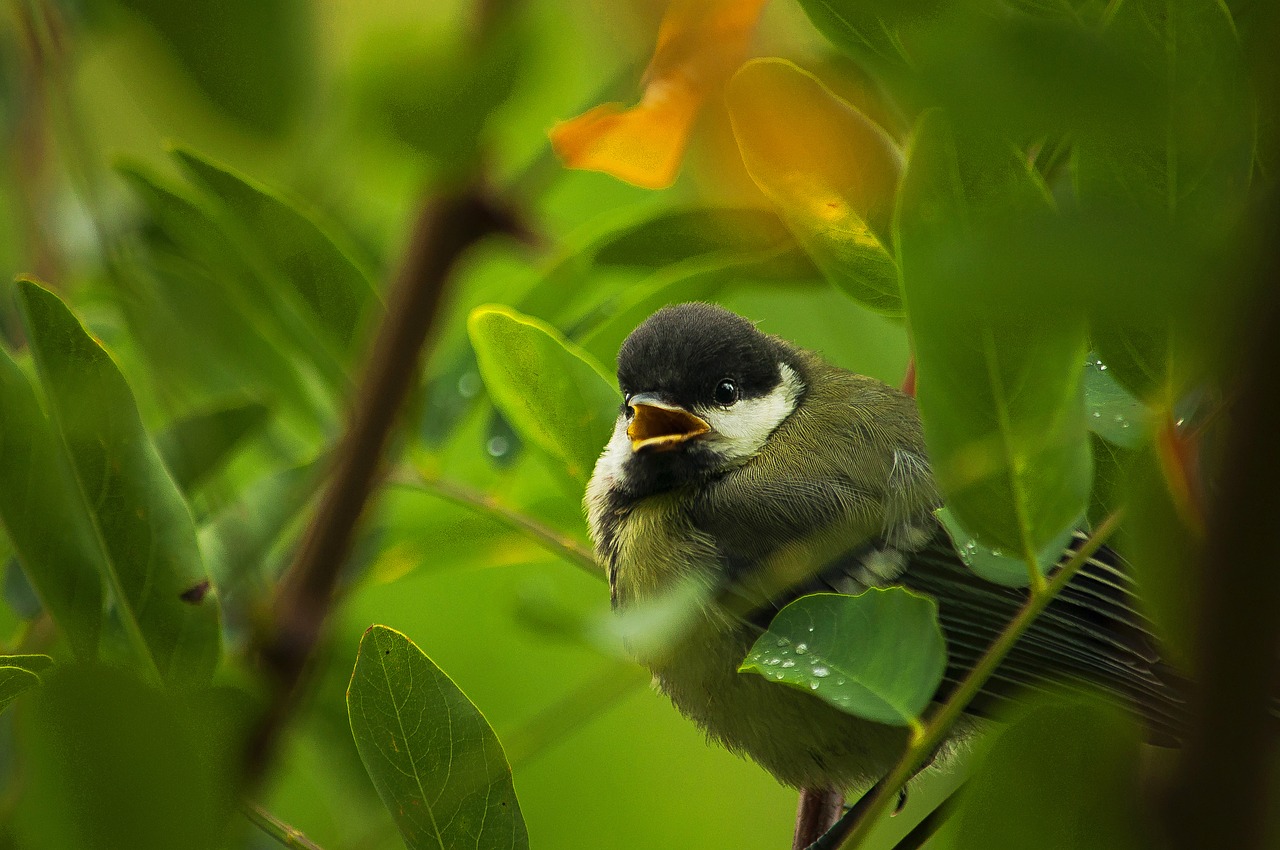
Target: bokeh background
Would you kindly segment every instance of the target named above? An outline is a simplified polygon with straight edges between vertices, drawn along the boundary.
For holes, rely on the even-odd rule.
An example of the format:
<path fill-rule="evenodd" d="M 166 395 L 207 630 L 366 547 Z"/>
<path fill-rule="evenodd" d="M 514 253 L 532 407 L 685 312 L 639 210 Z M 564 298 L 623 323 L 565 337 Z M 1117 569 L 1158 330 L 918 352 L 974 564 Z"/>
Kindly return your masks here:
<path fill-rule="evenodd" d="M 493 242 L 472 253 L 456 282 L 427 368 L 429 391 L 415 412 L 410 454 L 417 469 L 501 495 L 503 502 L 585 541 L 578 489 L 495 420 L 465 354 L 465 316 L 478 303 L 516 303 L 553 276 L 568 296 L 544 318 L 584 334 L 615 308 L 618 294 L 674 280 L 671 297 L 713 298 L 846 367 L 898 384 L 908 363 L 903 326 L 864 310 L 814 274 L 694 276 L 653 263 L 592 264 L 589 247 L 633 221 L 686 205 L 767 206 L 741 165 L 723 110 L 709 110 L 700 121 L 679 181 L 661 194 L 636 188 L 601 173 L 563 169 L 550 150 L 548 129 L 604 99 L 636 100 L 664 3 L 609 0 L 482 4 L 456 0 L 237 0 L 225 3 L 166 3 L 155 0 L 20 0 L 0 10 L 0 197 L 0 323 L 11 346 L 20 350 L 22 337 L 9 279 L 34 272 L 68 299 L 121 366 L 153 432 L 240 393 L 272 407 L 273 427 L 251 438 L 193 498 L 198 521 L 215 517 L 251 485 L 318 457 L 340 422 L 341 401 L 284 410 L 252 378 L 192 381 L 225 344 L 196 313 L 180 314 L 165 329 L 177 368 L 131 332 L 125 284 L 164 227 L 121 170 L 194 194 L 169 150 L 186 147 L 286 196 L 316 218 L 384 290 L 422 198 L 482 162 L 487 181 L 516 198 L 535 243 Z M 651 689 L 641 672 L 557 631 L 557 617 L 598 615 L 607 609 L 606 585 L 493 520 L 411 485 L 395 485 L 375 508 L 312 685 L 261 802 L 326 848 L 390 848 L 402 845 L 359 760 L 349 732 L 343 695 L 363 629 L 382 622 L 410 636 L 479 706 L 507 746 L 532 844 L 542 848 L 781 847 L 789 845 L 796 796 L 751 764 L 712 746 Z M 793 3 L 768 7 L 749 52 L 787 55 L 853 98 L 861 85 Z M 39 610 L 6 550 L 8 564 L 0 636 L 12 648 L 30 634 Z M 295 513 L 249 587 L 260 591 L 284 562 L 301 525 Z M 231 647 L 245 640 L 254 594 L 224 598 Z M 952 779 L 928 779 L 891 832 L 903 830 Z M 499 16 L 502 31 L 481 57 L 472 46 L 484 15 Z M 595 339 L 592 350 L 609 365 L 623 326 Z M 267 837 L 247 831 L 248 846 L 273 847 Z M 492 114 L 470 107 L 488 99 Z"/>

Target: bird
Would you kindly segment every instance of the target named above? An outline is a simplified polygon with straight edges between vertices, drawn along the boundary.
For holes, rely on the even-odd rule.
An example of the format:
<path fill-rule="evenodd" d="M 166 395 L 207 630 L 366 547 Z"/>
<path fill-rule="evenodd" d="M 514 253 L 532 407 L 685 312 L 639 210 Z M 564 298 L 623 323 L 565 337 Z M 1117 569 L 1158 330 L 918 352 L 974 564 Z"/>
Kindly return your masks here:
<path fill-rule="evenodd" d="M 945 699 L 1022 606 L 1028 591 L 992 583 L 969 571 L 935 513 L 943 503 L 932 474 L 916 400 L 893 387 L 833 365 L 818 354 L 761 331 L 755 323 L 720 306 L 694 302 L 662 307 L 624 340 L 616 362 L 622 401 L 612 433 L 587 483 L 584 504 L 595 554 L 607 572 L 612 608 L 625 614 L 694 586 L 690 613 L 669 645 L 637 651 L 661 691 L 714 742 L 759 764 L 787 787 L 862 792 L 889 772 L 908 744 L 909 730 L 847 714 L 806 692 L 739 671 L 739 666 L 779 609 L 815 591 L 857 594 L 868 589 L 900 586 L 935 599 L 949 659 L 935 702 Z M 1031 626 L 989 679 L 933 762 L 942 765 L 976 729 L 1023 693 L 1065 681 L 1086 684 L 1132 706 L 1146 721 L 1152 741 L 1167 742 L 1176 738 L 1184 703 L 1176 676 L 1160 655 L 1153 625 L 1142 612 L 1129 571 L 1114 550 L 1099 548 Z M 1077 531 L 1064 559 L 1087 538 Z"/>

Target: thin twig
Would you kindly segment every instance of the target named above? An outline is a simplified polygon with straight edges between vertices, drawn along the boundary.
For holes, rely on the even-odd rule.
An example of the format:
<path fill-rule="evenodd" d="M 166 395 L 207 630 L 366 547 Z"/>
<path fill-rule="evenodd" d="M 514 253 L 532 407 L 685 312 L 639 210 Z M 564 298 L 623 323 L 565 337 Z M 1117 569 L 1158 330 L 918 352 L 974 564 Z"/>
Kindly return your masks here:
<path fill-rule="evenodd" d="M 241 806 L 242 813 L 264 833 L 273 838 L 284 847 L 294 850 L 324 850 L 299 830 L 281 820 L 256 803 L 244 802 Z"/>
<path fill-rule="evenodd" d="M 423 489 L 459 505 L 469 508 L 501 522 L 517 532 L 541 544 L 549 551 L 564 558 L 594 577 L 603 580 L 605 575 L 590 549 L 581 542 L 546 525 L 534 518 L 500 502 L 496 496 L 454 481 L 440 478 L 427 478 L 415 470 L 397 476 L 398 482 Z"/>
<path fill-rule="evenodd" d="M 871 800 L 863 812 L 850 811 L 836 828 L 849 828 L 848 837 L 838 846 L 850 850 L 864 842 L 880 817 L 919 768 L 944 740 L 964 710 L 1034 620 L 1117 528 L 1122 514 L 1118 510 L 1106 518 L 1066 563 L 1056 571 L 1043 590 L 1033 591 L 1024 605 L 987 650 L 948 699 L 910 743 L 907 750 L 892 771 L 869 794 Z M 853 823 L 852 828 L 844 823 L 846 819 Z"/>
<path fill-rule="evenodd" d="M 295 691 L 331 608 L 337 579 L 350 551 L 360 519 L 377 486 L 384 467 L 384 454 L 400 410 L 419 374 L 421 356 L 455 265 L 470 246 L 491 233 L 511 231 L 511 217 L 495 207 L 479 187 L 472 185 L 423 204 L 359 382 L 359 390 L 344 433 L 336 449 L 330 477 L 291 566 L 277 589 L 271 617 L 259 641 L 259 656 L 274 685 L 273 700 L 248 752 L 247 773 L 252 780 L 260 776 L 269 759 L 277 736 L 292 708 Z"/>
<path fill-rule="evenodd" d="M 906 835 L 894 845 L 893 850 L 918 850 L 936 834 L 942 826 L 953 813 L 956 807 L 957 795 L 964 789 L 964 782 L 955 788 Z"/>

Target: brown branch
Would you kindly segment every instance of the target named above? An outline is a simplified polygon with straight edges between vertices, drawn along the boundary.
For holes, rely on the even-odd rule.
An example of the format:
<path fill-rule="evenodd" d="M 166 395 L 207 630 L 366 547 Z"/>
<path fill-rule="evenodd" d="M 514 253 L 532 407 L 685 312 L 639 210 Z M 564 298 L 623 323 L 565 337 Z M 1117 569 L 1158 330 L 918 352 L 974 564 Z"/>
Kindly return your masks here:
<path fill-rule="evenodd" d="M 249 749 L 247 769 L 251 780 L 260 776 L 269 760 L 281 728 L 292 709 L 298 683 L 323 629 L 341 569 L 349 554 L 360 519 L 385 469 L 385 452 L 400 410 L 418 377 L 422 352 L 436 318 L 453 269 L 467 248 L 490 233 L 514 231 L 513 218 L 494 206 L 482 190 L 473 185 L 426 202 L 418 217 L 357 387 L 359 392 L 336 450 L 327 484 L 293 562 L 276 591 L 271 617 L 258 643 L 259 658 L 273 685 L 273 699 Z"/>
<path fill-rule="evenodd" d="M 805 789 L 800 792 L 792 850 L 806 850 L 833 826 L 839 819 L 843 810 L 844 798 L 842 793 L 833 789 Z"/>
<path fill-rule="evenodd" d="M 1255 291 L 1260 295 L 1249 314 L 1260 317 L 1251 344 L 1243 347 L 1241 392 L 1237 393 L 1229 420 L 1218 500 L 1209 509 L 1193 663 L 1195 684 L 1191 694 L 1192 720 L 1164 811 L 1167 840 L 1172 848 L 1230 847 L 1234 850 L 1261 850 L 1266 844 L 1269 818 L 1275 796 L 1273 764 L 1280 748 L 1272 705 L 1280 675 L 1280 570 L 1276 569 L 1275 517 L 1280 516 L 1280 394 L 1275 393 L 1275 365 L 1280 362 L 1280 299 L 1275 295 L 1280 263 L 1274 244 L 1274 228 L 1280 221 L 1280 198 L 1276 196 L 1264 224 L 1272 229 L 1265 237 L 1267 255 L 1258 270 Z"/>

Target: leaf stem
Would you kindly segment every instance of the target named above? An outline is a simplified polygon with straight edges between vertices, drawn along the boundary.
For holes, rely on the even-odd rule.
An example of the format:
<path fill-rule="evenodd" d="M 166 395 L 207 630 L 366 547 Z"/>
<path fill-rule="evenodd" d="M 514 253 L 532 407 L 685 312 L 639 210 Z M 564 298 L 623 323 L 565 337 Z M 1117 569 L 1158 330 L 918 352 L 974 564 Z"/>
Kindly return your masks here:
<path fill-rule="evenodd" d="M 456 504 L 473 509 L 506 525 L 513 530 L 539 543 L 550 552 L 561 556 L 597 579 L 604 579 L 604 574 L 593 554 L 585 545 L 568 535 L 564 534 L 532 517 L 500 502 L 496 496 L 451 480 L 426 477 L 415 471 L 398 475 L 396 480 L 409 486 L 419 487 Z"/>
<path fill-rule="evenodd" d="M 1078 571 L 1115 531 L 1120 521 L 1121 511 L 1117 510 L 1100 523 L 1084 544 L 1053 575 L 1052 579 L 1041 589 L 1030 588 L 1030 596 L 1018 613 L 1007 625 L 948 699 L 926 724 L 922 735 L 913 736 L 911 744 L 888 776 L 869 793 L 874 795 L 866 809 L 862 811 L 840 847 L 847 850 L 859 847 L 866 839 L 880 817 L 923 763 L 941 744 L 961 714 L 1030 625 Z"/>
<path fill-rule="evenodd" d="M 320 846 L 313 842 L 301 831 L 279 819 L 257 803 L 245 801 L 240 807 L 245 817 L 263 832 L 277 841 L 281 846 L 295 850 L 324 850 Z"/>

